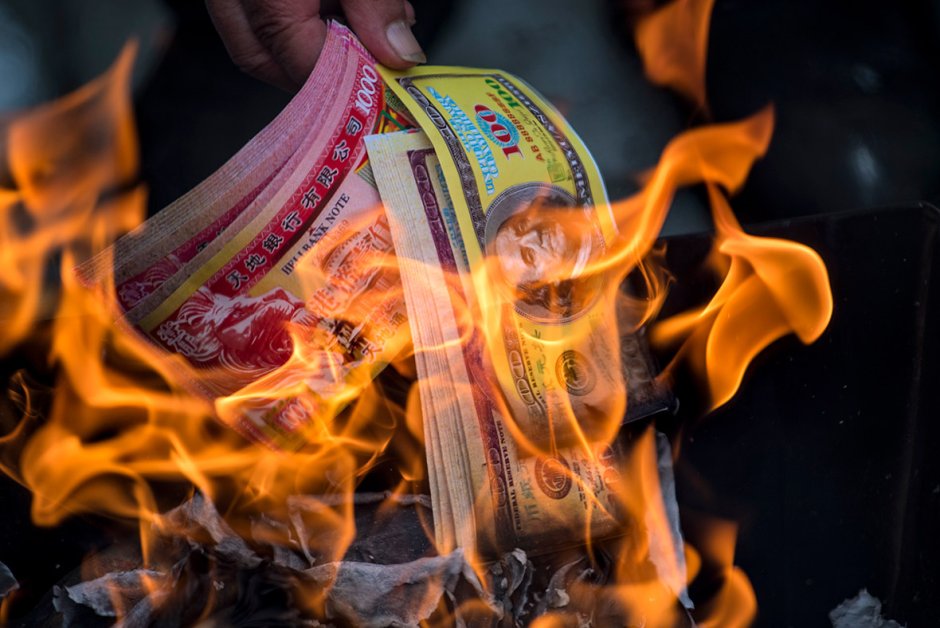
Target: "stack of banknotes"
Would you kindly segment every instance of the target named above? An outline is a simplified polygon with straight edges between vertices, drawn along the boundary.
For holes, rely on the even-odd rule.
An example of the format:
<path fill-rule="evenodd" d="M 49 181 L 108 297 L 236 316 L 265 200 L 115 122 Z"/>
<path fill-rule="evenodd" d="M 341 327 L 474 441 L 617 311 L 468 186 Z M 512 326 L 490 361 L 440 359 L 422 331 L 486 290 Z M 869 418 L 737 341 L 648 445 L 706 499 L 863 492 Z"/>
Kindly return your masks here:
<path fill-rule="evenodd" d="M 402 296 L 389 298 L 400 281 L 393 267 L 369 268 L 359 260 L 374 254 L 393 255 L 388 222 L 376 209 L 381 203 L 369 171 L 364 136 L 412 126 L 404 108 L 386 91 L 374 60 L 347 28 L 333 24 L 314 71 L 294 99 L 266 128 L 207 180 L 77 270 L 80 279 L 91 286 L 112 282 L 122 321 L 148 337 L 158 347 L 182 359 L 171 361 L 181 381 L 209 399 L 230 395 L 283 368 L 293 353 L 294 337 L 301 335 L 320 350 L 324 364 L 303 374 L 312 395 L 290 395 L 249 406 L 224 420 L 248 437 L 281 450 L 302 446 L 307 420 L 322 413 L 310 404 L 329 396 L 353 370 L 374 374 L 383 366 L 381 358 L 402 352 L 410 340 Z M 347 323 L 370 320 L 369 328 Z"/>
<path fill-rule="evenodd" d="M 585 146 L 561 116 L 527 84 L 501 71 L 425 66 L 401 74 L 380 68 L 348 29 L 333 22 L 315 71 L 284 111 L 209 179 L 77 270 L 83 283 L 113 290 L 121 321 L 170 355 L 180 381 L 208 399 L 233 398 L 254 387 L 267 391 L 219 417 L 249 438 L 281 450 L 301 447 L 324 408 L 413 347 L 417 366 L 436 536 L 441 549 L 459 546 L 487 551 L 565 543 L 574 527 L 599 536 L 616 527 L 616 431 L 624 417 L 637 418 L 667 405 L 636 337 L 617 332 L 616 288 L 595 270 L 618 233 L 599 172 Z"/>

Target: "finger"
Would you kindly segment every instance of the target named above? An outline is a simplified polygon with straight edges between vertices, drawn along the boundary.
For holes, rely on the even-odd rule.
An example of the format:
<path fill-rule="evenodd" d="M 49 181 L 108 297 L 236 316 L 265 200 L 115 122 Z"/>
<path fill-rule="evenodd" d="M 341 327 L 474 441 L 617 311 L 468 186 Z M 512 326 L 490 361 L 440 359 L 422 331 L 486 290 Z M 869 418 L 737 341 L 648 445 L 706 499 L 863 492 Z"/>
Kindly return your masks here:
<path fill-rule="evenodd" d="M 320 16 L 320 4 L 318 0 L 242 0 L 246 17 L 254 34 L 295 86 L 301 86 L 314 68 L 327 36 L 327 26 Z"/>
<path fill-rule="evenodd" d="M 418 63 L 424 63 L 426 59 L 425 55 L 411 31 L 410 26 L 414 21 L 414 11 L 405 0 L 342 0 L 342 5 L 349 24 L 368 50 L 374 55 L 379 62 L 396 69 L 404 69 Z"/>
<path fill-rule="evenodd" d="M 237 67 L 251 76 L 287 90 L 296 89 L 294 84 L 269 51 L 258 39 L 252 30 L 243 7 L 240 3 L 229 0 L 206 0 L 207 8 L 213 23 L 221 38 L 230 57 Z"/>

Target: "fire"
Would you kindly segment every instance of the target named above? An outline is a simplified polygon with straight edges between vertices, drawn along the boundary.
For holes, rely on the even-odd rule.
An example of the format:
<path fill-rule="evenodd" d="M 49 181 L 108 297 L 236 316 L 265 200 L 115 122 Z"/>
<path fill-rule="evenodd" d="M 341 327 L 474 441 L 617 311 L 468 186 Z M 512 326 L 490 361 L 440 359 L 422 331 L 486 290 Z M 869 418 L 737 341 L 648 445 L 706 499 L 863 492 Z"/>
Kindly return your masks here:
<path fill-rule="evenodd" d="M 645 187 L 634 196 L 614 205 L 613 210 L 621 237 L 607 253 L 592 264 L 586 274 L 603 277 L 606 284 L 616 288 L 629 273 L 639 269 L 646 284 L 644 298 L 634 298 L 634 303 L 629 304 L 634 327 L 638 328 L 654 318 L 666 295 L 667 282 L 653 252 L 653 246 L 678 187 L 703 183 L 733 191 L 742 185 L 753 163 L 766 152 L 773 126 L 773 110 L 768 108 L 741 122 L 708 126 L 688 131 L 675 138 L 664 150 L 658 165 L 648 176 Z M 591 429 L 583 414 L 570 407 L 565 416 L 555 417 L 555 424 L 571 425 L 576 435 L 567 442 L 576 442 L 586 450 L 599 441 L 607 445 L 616 437 L 624 414 L 623 407 L 612 404 L 597 421 L 603 425 Z M 551 455 L 562 442 L 553 439 L 547 446 L 527 440 L 526 434 L 513 432 L 516 439 L 531 455 Z M 499 317 L 484 319 L 492 328 L 483 330 L 490 337 L 498 337 L 501 321 Z M 501 304 L 497 300 L 490 308 L 498 311 Z M 610 396 L 622 399 L 614 390 Z M 613 337 L 609 341 L 616 344 L 619 338 Z M 505 408 L 504 412 L 511 416 L 511 409 Z M 640 508 L 635 514 L 643 515 Z"/>
<path fill-rule="evenodd" d="M 0 352 L 5 352 L 31 334 L 37 317 L 50 315 L 52 305 L 44 292 L 36 288 L 44 284 L 51 252 L 66 245 L 88 244 L 93 236 L 88 232 L 100 194 L 115 192 L 120 186 L 132 183 L 137 164 L 134 127 L 128 99 L 122 90 L 129 77 L 136 47 L 129 44 L 107 74 L 62 99 L 14 118 L 8 129 L 8 166 L 17 189 L 0 191 L 0 257 L 5 272 L 0 276 L 1 314 L 4 323 L 0 338 Z M 113 213 L 113 222 L 98 220 L 96 224 L 99 239 L 127 229 L 141 220 L 144 214 L 119 209 Z"/>
<path fill-rule="evenodd" d="M 722 405 L 733 397 L 751 360 L 771 342 L 792 332 L 807 344 L 814 342 L 827 327 L 832 314 L 833 302 L 825 265 L 817 253 L 808 247 L 789 241 L 751 236 L 743 232 L 733 215 L 724 195 L 713 186 L 709 186 L 709 196 L 714 214 L 717 232 L 714 250 L 717 255 L 727 258 L 730 264 L 721 287 L 705 307 L 660 322 L 653 329 L 651 339 L 655 344 L 668 345 L 682 339 L 684 343 L 678 357 L 688 359 L 710 390 L 712 408 Z"/>
<path fill-rule="evenodd" d="M 740 122 L 710 125 L 686 131 L 672 140 L 663 151 L 659 163 L 647 176 L 647 182 L 639 193 L 615 205 L 614 210 L 622 240 L 611 254 L 594 267 L 595 272 L 618 272 L 622 276 L 629 272 L 648 255 L 659 233 L 676 191 L 680 187 L 703 183 L 716 185 L 732 193 L 742 186 L 754 162 L 765 154 L 772 134 L 774 117 L 772 108 L 768 107 Z M 642 320 L 647 320 L 654 312 L 647 312 Z"/>
<path fill-rule="evenodd" d="M 678 187 L 704 183 L 709 189 L 718 233 L 715 255 L 740 257 L 731 259 L 727 285 L 715 295 L 715 304 L 707 313 L 691 312 L 653 325 L 652 340 L 661 343 L 668 332 L 674 340 L 689 335 L 688 348 L 677 353 L 674 364 L 688 359 L 697 336 L 709 337 L 709 322 L 720 318 L 722 325 L 709 344 L 711 360 L 723 376 L 704 371 L 701 376 L 716 387 L 714 407 L 733 395 L 750 360 L 776 338 L 793 331 L 809 343 L 825 330 L 832 307 L 824 265 L 814 252 L 796 243 L 746 236 L 737 224 L 719 187 L 732 192 L 740 188 L 754 162 L 767 151 L 773 126 L 773 111 L 768 108 L 741 122 L 707 126 L 685 132 L 669 143 L 640 193 L 613 206 L 622 239 L 615 248 L 592 268 L 592 272 L 614 275 L 611 284 L 616 285 L 631 271 L 639 268 L 645 281 L 645 300 L 630 306 L 638 326 L 654 318 L 668 288 L 653 244 Z M 579 585 L 580 609 L 544 616 L 538 625 L 567 625 L 575 612 L 587 613 L 598 595 L 625 616 L 645 618 L 652 625 L 673 625 L 681 619 L 675 598 L 695 575 L 701 554 L 689 545 L 685 548 L 690 565 L 687 576 L 684 554 L 664 545 L 663 539 L 674 538 L 662 499 L 653 429 L 647 428 L 632 446 L 620 471 L 619 499 L 626 520 L 644 522 L 648 533 L 640 538 L 627 535 L 619 545 L 614 583 L 607 586 Z M 701 552 L 720 565 L 723 583 L 720 596 L 696 613 L 696 620 L 707 625 L 748 625 L 756 609 L 747 577 L 733 566 L 734 534 L 715 535 Z M 717 313 L 725 301 L 733 299 L 738 315 L 753 323 L 754 335 L 740 339 L 741 321 L 733 319 L 726 321 Z M 732 294 L 748 280 L 774 283 L 773 292 L 746 288 L 733 298 Z M 654 554 L 661 558 L 653 570 L 643 557 Z M 619 426 L 619 417 L 608 417 Z"/>
<path fill-rule="evenodd" d="M 263 533 L 271 543 L 296 544 L 319 564 L 341 560 L 356 534 L 352 496 L 365 475 L 382 461 L 392 461 L 397 475 L 392 496 L 410 492 L 426 478 L 422 420 L 415 375 L 414 354 L 405 337 L 380 359 L 390 364 L 390 378 L 376 380 L 339 361 L 321 337 L 290 328 L 294 351 L 287 363 L 231 395 L 209 402 L 174 375 L 182 365 L 118 322 L 113 286 L 93 291 L 77 283 L 71 269 L 144 219 L 144 190 L 135 184 L 137 153 L 129 95 L 133 46 L 128 46 L 108 72 L 79 91 L 18 118 L 10 128 L 10 168 L 17 189 L 0 191 L 2 327 L 0 355 L 24 344 L 45 352 L 54 368 L 47 391 L 21 371 L 10 384 L 23 419 L 0 439 L 0 468 L 33 492 L 32 518 L 39 525 L 54 526 L 73 514 L 92 512 L 128 520 L 139 526 L 144 568 L 166 573 L 158 545 L 167 536 L 191 537 L 187 524 L 164 514 L 184 496 L 196 493 L 241 537 L 249 538 L 258 515 L 303 522 L 304 538 L 273 526 Z M 824 263 L 814 251 L 798 243 L 747 235 L 734 218 L 727 197 L 741 188 L 754 162 L 767 152 L 775 116 L 770 106 L 743 121 L 692 128 L 669 143 L 637 194 L 612 206 L 620 239 L 584 272 L 602 279 L 613 304 L 617 287 L 628 274 L 638 272 L 646 293 L 629 304 L 631 324 L 637 328 L 655 320 L 669 285 L 655 242 L 678 187 L 705 184 L 717 229 L 712 262 L 725 281 L 711 300 L 700 308 L 653 324 L 650 338 L 659 347 L 678 347 L 672 366 L 688 362 L 708 385 L 712 409 L 734 396 L 751 360 L 771 342 L 791 332 L 808 344 L 824 333 L 834 304 Z M 745 575 L 734 566 L 735 530 L 715 523 L 698 546 L 677 547 L 662 489 L 662 451 L 651 427 L 633 436 L 622 464 L 603 479 L 616 487 L 617 507 L 604 505 L 604 512 L 642 525 L 614 540 L 609 582 L 579 581 L 571 588 L 569 608 L 549 611 L 535 622 L 539 626 L 568 625 L 586 614 L 601 624 L 615 616 L 644 617 L 647 625 L 670 625 L 684 613 L 675 601 L 705 567 L 720 580 L 719 593 L 695 611 L 696 622 L 704 626 L 749 625 L 756 613 L 756 598 Z M 677 0 L 638 22 L 637 41 L 650 79 L 680 92 L 702 109 L 707 107 L 704 76 L 711 0 Z M 313 417 L 296 451 L 278 452 L 244 439 L 218 422 L 233 423 L 246 407 L 274 403 L 298 404 L 301 414 Z M 585 430 L 575 410 L 557 420 L 575 430 L 573 441 L 591 461 L 601 466 L 623 416 L 623 395 L 612 394 L 597 429 Z M 500 321 L 498 298 L 459 313 L 460 343 L 494 335 Z M 378 255 L 361 261 L 363 268 L 387 274 L 389 288 L 366 297 L 375 301 L 365 311 L 402 299 L 396 258 Z M 600 566 L 589 526 L 571 533 L 587 543 L 586 568 Z M 520 433 L 516 437 L 529 454 L 552 453 L 558 443 L 536 444 Z M 477 598 L 459 608 L 464 616 L 489 615 L 493 610 Z M 310 608 L 322 607 L 325 586 L 308 589 Z M 157 601 L 167 595 L 159 578 L 146 579 Z M 319 395 L 311 395 L 304 382 L 314 376 L 324 383 Z M 469 557 L 480 579 L 486 570 L 481 557 Z M 49 281 L 49 270 L 58 255 L 60 281 Z M 351 312 L 350 325 L 368 323 Z M 433 539 L 432 522 L 425 521 L 427 537 Z M 0 605 L 0 623 L 9 609 Z M 449 350 L 445 343 L 429 352 Z"/>
<path fill-rule="evenodd" d="M 702 110 L 707 111 L 705 76 L 710 21 L 714 0 L 675 0 L 642 17 L 635 26 L 636 44 L 643 60 L 647 77 L 655 84 L 670 87 L 684 96 Z"/>

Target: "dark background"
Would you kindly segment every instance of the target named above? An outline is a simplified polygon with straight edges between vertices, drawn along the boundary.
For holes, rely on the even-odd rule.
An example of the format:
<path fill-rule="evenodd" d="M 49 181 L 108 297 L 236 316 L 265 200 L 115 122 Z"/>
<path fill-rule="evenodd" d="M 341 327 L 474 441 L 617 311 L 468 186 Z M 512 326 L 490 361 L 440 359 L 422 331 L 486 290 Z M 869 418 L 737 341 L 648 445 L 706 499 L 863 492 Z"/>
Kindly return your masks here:
<path fill-rule="evenodd" d="M 794 239 L 816 249 L 826 263 L 835 299 L 833 318 L 825 333 L 812 346 L 804 346 L 793 336 L 781 340 L 758 356 L 746 375 L 740 391 L 728 404 L 702 420 L 695 404 L 700 397 L 691 378 L 678 377 L 679 423 L 685 426 L 677 442 L 681 452 L 676 465 L 677 492 L 685 538 L 695 546 L 701 519 L 715 517 L 738 524 L 735 560 L 750 578 L 757 596 L 759 626 L 828 626 L 827 612 L 863 588 L 884 602 L 884 616 L 911 627 L 940 625 L 940 461 L 935 452 L 940 439 L 940 390 L 940 210 L 916 205 L 782 220 L 752 228 L 756 234 Z M 716 288 L 700 269 L 711 244 L 707 236 L 693 235 L 670 238 L 666 263 L 677 279 L 666 310 L 682 310 Z M 693 599 L 707 599 L 707 592 L 691 589 Z"/>

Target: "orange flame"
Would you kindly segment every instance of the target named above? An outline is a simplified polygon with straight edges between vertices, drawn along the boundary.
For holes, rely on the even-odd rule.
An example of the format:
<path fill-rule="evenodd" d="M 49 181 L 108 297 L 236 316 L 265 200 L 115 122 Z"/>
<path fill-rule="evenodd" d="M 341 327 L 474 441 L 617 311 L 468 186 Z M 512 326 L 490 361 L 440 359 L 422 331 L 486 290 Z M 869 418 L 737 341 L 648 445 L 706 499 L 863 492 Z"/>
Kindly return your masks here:
<path fill-rule="evenodd" d="M 92 211 L 101 194 L 133 182 L 137 164 L 134 123 L 126 91 L 136 47 L 132 43 L 125 48 L 112 68 L 99 78 L 60 100 L 16 117 L 8 128 L 8 162 L 16 190 L 0 190 L 0 257 L 4 270 L 0 278 L 0 355 L 30 335 L 36 317 L 52 314 L 47 292 L 36 288 L 44 284 L 50 253 L 60 247 L 86 241 Z M 143 215 L 117 211 L 112 214 L 113 223 L 99 222 L 97 227 L 112 234 L 138 223 Z"/>
<path fill-rule="evenodd" d="M 722 188 L 732 194 L 745 178 L 732 183 L 703 175 L 716 227 L 716 241 L 707 263 L 725 281 L 707 306 L 657 323 L 652 327 L 651 342 L 663 346 L 684 342 L 667 371 L 686 360 L 709 387 L 711 409 L 726 403 L 735 393 L 751 360 L 772 341 L 788 333 L 794 333 L 805 343 L 813 342 L 823 333 L 831 317 L 833 304 L 826 268 L 817 253 L 798 243 L 746 235 L 735 219 Z M 708 31 L 713 0 L 676 0 L 640 20 L 634 34 L 649 80 L 675 89 L 708 115 L 705 82 Z M 732 564 L 736 535 L 733 526 L 714 524 L 704 536 L 699 552 L 686 544 L 690 581 L 697 576 L 704 555 L 719 570 L 722 585 L 716 594 L 695 612 L 697 624 L 711 626 L 749 626 L 756 615 L 756 596 L 746 576 Z M 773 124 L 771 111 L 753 118 L 750 139 L 741 138 L 754 149 L 753 157 L 765 154 Z M 651 180 L 663 169 L 671 168 L 668 148 Z"/>
<path fill-rule="evenodd" d="M 709 570 L 709 577 L 717 584 L 718 592 L 695 609 L 696 624 L 709 627 L 748 626 L 753 623 L 757 612 L 756 597 L 747 577 L 740 569 L 734 566 L 734 557 L 737 534 L 737 525 L 730 522 L 694 513 L 694 526 L 698 529 L 699 545 L 697 549 L 687 545 L 690 582 L 702 571 Z"/>
<path fill-rule="evenodd" d="M 726 403 L 738 389 L 748 366 L 755 356 L 774 340 L 793 332 L 806 344 L 814 342 L 828 326 L 833 310 L 832 294 L 825 265 L 817 253 L 804 245 L 784 240 L 749 236 L 740 228 L 724 196 L 713 186 L 709 186 L 709 195 L 715 219 L 717 234 L 714 250 L 731 261 L 723 283 L 710 302 L 698 311 L 687 312 L 657 324 L 651 332 L 651 340 L 658 345 L 670 345 L 682 338 L 686 339 L 681 352 L 709 386 L 712 409 Z"/>
<path fill-rule="evenodd" d="M 647 182 L 639 193 L 613 206 L 621 238 L 611 254 L 598 263 L 594 270 L 598 272 L 613 270 L 623 275 L 648 254 L 662 227 L 677 189 L 681 187 L 702 183 L 717 185 L 733 193 L 743 185 L 754 162 L 765 154 L 769 145 L 774 125 L 774 111 L 768 107 L 740 122 L 710 125 L 686 131 L 670 141 L 664 150 L 657 166 L 647 177 Z"/>
<path fill-rule="evenodd" d="M 675 0 L 639 19 L 634 30 L 636 44 L 642 58 L 647 78 L 655 84 L 670 87 L 683 95 L 703 111 L 707 110 L 705 75 L 710 21 L 714 0 Z"/>
<path fill-rule="evenodd" d="M 8 625 L 10 614 L 10 610 L 13 602 L 16 596 L 16 591 L 9 593 L 3 600 L 0 600 L 0 625 Z"/>

